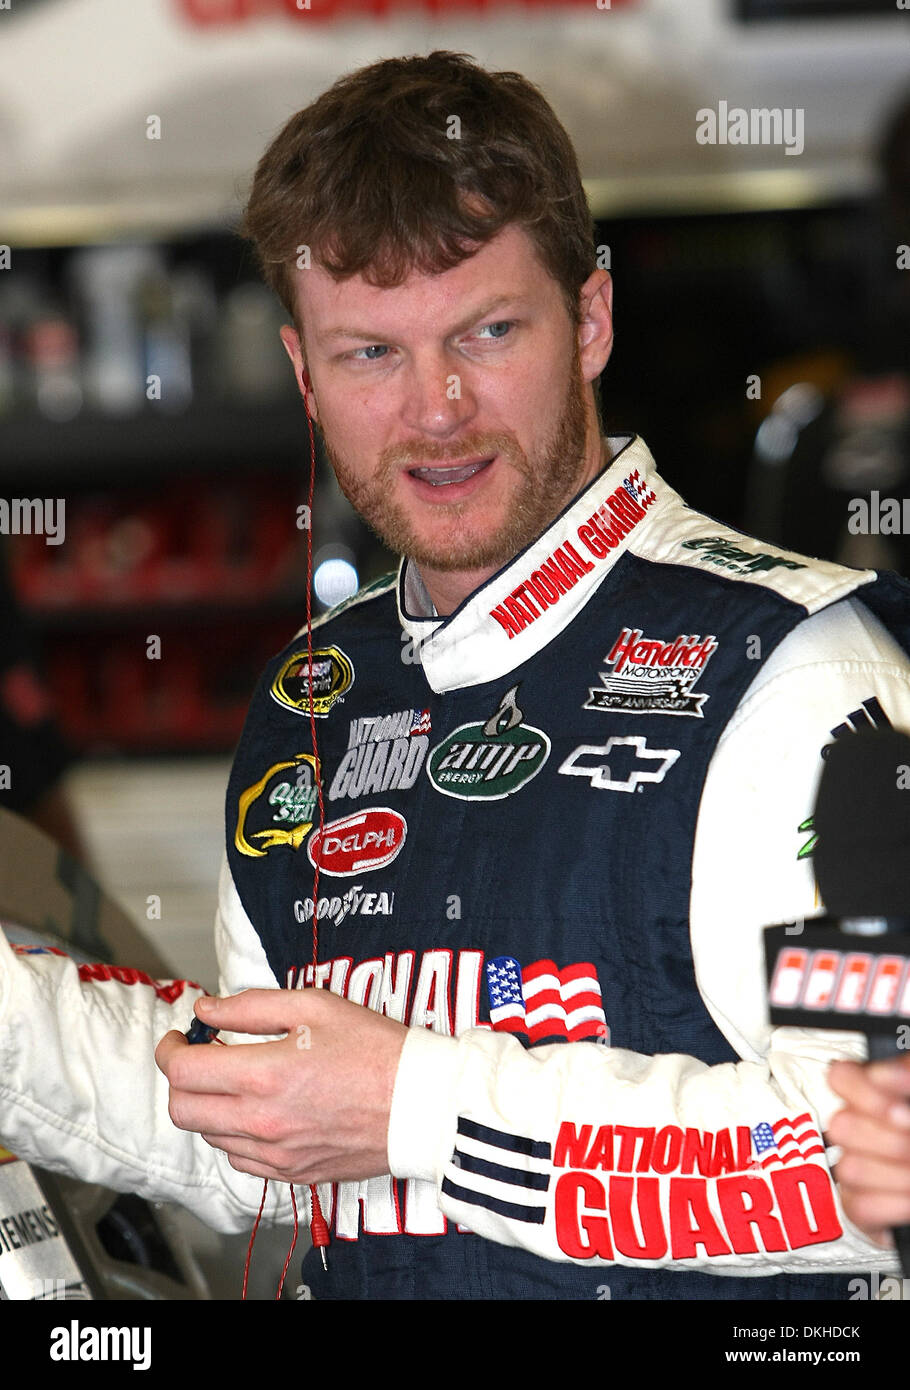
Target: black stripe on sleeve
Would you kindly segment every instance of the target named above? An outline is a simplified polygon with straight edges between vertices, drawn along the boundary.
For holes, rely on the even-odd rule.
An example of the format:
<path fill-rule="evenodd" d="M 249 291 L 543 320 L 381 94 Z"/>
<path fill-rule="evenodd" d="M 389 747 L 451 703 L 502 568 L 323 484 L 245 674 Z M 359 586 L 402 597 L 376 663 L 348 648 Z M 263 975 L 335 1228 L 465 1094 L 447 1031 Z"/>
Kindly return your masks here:
<path fill-rule="evenodd" d="M 465 1136 L 509 1151 L 547 1160 L 551 1158 L 551 1147 L 549 1143 L 497 1130 L 460 1116 L 458 1120 L 458 1133 Z"/>
<path fill-rule="evenodd" d="M 533 1224 L 543 1224 L 546 1210 L 544 1207 L 533 1207 L 510 1203 L 481 1192 L 472 1191 L 456 1185 L 447 1178 L 443 1178 L 442 1192 L 456 1200 L 472 1205 L 483 1207 L 508 1218 Z"/>
<path fill-rule="evenodd" d="M 548 1191 L 550 1175 L 507 1167 L 456 1149 L 452 1163 L 463 1170 L 499 1181 L 540 1191 Z"/>

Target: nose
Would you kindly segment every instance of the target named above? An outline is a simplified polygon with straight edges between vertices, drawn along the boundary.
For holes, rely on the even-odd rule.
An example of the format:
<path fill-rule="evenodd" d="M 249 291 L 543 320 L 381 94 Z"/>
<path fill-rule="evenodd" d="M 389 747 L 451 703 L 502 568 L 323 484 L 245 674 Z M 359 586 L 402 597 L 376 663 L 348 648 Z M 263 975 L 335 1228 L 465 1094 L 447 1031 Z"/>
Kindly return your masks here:
<path fill-rule="evenodd" d="M 442 438 L 459 431 L 475 417 L 477 406 L 475 397 L 463 369 L 463 363 L 457 363 L 443 351 L 432 350 L 414 357 L 405 369 L 402 421 L 417 434 Z"/>

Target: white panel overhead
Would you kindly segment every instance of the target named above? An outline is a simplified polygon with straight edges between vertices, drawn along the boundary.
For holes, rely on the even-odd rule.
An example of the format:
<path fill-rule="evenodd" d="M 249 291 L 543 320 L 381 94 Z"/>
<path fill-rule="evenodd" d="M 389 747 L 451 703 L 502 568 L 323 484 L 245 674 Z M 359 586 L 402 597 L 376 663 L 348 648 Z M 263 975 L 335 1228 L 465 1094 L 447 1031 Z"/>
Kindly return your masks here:
<path fill-rule="evenodd" d="M 315 23 L 274 12 L 235 23 L 191 25 L 177 0 L 48 0 L 18 13 L 0 10 L 0 237 L 48 242 L 220 224 L 235 219 L 255 161 L 281 123 L 343 73 L 381 57 L 449 48 L 470 53 L 486 66 L 520 70 L 542 87 L 574 139 L 595 211 L 633 211 L 649 207 L 780 206 L 868 188 L 873 173 L 869 156 L 882 116 L 900 93 L 910 91 L 910 13 L 834 23 L 740 26 L 730 16 L 727 0 L 641 0 L 611 10 L 592 3 L 547 11 L 518 3 L 439 17 L 417 6 L 383 19 L 358 15 Z M 732 107 L 798 109 L 804 112 L 805 148 L 789 157 L 781 145 L 703 145 L 696 140 L 697 112 L 722 102 Z M 147 139 L 149 117 L 161 118 L 161 139 Z"/>

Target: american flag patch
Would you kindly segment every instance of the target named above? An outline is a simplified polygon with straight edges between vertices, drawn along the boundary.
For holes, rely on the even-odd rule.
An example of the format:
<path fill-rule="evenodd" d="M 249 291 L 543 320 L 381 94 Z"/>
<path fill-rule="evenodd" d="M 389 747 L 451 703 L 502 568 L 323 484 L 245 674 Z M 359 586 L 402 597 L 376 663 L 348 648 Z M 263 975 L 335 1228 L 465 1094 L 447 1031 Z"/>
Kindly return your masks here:
<path fill-rule="evenodd" d="M 622 485 L 630 495 L 641 507 L 646 508 L 656 502 L 657 498 L 653 490 L 644 482 L 638 469 L 634 469 L 627 477 L 622 480 Z"/>
<path fill-rule="evenodd" d="M 809 1113 L 806 1112 L 794 1118 L 783 1117 L 774 1124 L 764 1121 L 759 1123 L 752 1131 L 757 1166 L 765 1168 L 775 1165 L 802 1161 L 816 1154 L 825 1155 L 825 1148 L 822 1138 Z"/>
<path fill-rule="evenodd" d="M 549 1189 L 551 1149 L 550 1143 L 497 1130 L 459 1115 L 456 1146 L 442 1182 L 442 1192 L 455 1200 L 482 1207 L 508 1218 L 534 1224 L 544 1224 L 546 1209 L 539 1201 Z"/>
<path fill-rule="evenodd" d="M 431 727 L 431 719 L 429 708 L 421 710 L 412 710 L 412 718 L 411 727 L 409 731 L 410 736 L 425 734 L 429 734 Z"/>
<path fill-rule="evenodd" d="M 523 968 L 513 957 L 501 956 L 487 962 L 486 971 L 492 1030 L 526 1035 L 533 1045 L 546 1038 L 573 1041 L 596 1038 L 606 1042 L 609 1036 L 603 1007 L 601 990 L 595 968 L 591 962 L 576 963 L 560 970 L 552 960 L 542 960 Z"/>

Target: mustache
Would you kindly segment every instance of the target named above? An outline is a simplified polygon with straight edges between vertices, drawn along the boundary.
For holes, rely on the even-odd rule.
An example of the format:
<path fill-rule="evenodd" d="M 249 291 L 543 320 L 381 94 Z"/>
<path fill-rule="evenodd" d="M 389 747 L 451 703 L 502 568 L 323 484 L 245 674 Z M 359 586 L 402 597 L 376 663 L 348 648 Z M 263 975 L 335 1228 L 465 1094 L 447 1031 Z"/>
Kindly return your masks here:
<path fill-rule="evenodd" d="M 382 477 L 389 478 L 403 469 L 426 463 L 457 462 L 466 458 L 489 458 L 498 454 L 525 475 L 529 475 L 531 470 L 525 453 L 511 434 L 496 433 L 479 436 L 467 437 L 454 446 L 447 447 L 425 443 L 417 449 L 396 447 L 388 450 L 380 457 L 379 472 Z"/>

